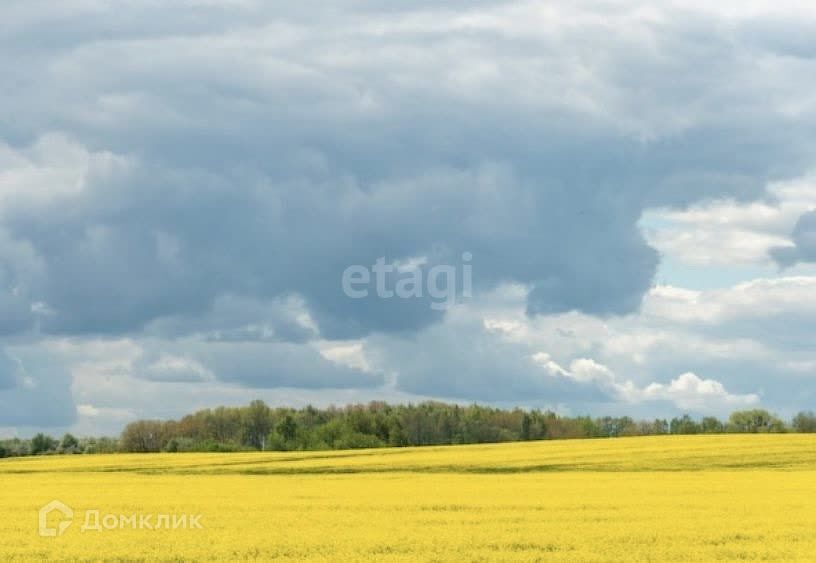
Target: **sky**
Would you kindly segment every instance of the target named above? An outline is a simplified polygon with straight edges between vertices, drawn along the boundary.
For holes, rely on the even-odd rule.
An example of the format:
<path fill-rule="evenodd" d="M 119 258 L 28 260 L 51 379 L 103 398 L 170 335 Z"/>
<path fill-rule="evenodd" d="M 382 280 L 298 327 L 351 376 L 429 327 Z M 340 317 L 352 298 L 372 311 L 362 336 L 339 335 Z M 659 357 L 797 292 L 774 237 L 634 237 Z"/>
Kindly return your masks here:
<path fill-rule="evenodd" d="M 555 410 L 559 413 L 672 417 L 682 413 L 723 416 L 736 409 L 762 407 L 786 417 L 816 407 L 816 47 L 816 7 L 812 2 L 721 1 L 434 2 L 304 1 L 285 6 L 258 0 L 65 0 L 5 0 L 0 8 L 0 395 L 0 436 L 27 436 L 40 431 L 112 436 L 136 418 L 174 418 L 201 408 L 245 404 L 254 399 L 287 406 L 437 400 Z M 374 282 L 377 259 L 394 270 L 382 279 L 386 291 L 405 278 L 422 282 L 410 296 L 386 296 Z M 342 280 L 351 266 L 372 274 L 367 297 L 348 296 Z M 451 291 L 440 307 L 440 281 Z"/>

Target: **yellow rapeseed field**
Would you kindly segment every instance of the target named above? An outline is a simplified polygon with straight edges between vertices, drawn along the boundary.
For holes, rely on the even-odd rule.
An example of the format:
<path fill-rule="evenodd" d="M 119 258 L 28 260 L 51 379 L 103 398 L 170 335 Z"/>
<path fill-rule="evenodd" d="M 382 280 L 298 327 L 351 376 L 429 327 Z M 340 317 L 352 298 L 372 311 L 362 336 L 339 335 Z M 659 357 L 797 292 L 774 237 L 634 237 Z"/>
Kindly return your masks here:
<path fill-rule="evenodd" d="M 188 560 L 461 561 L 816 560 L 816 435 L 729 435 L 652 437 L 334 452 L 72 456 L 0 460 L 0 560 Z M 72 519 L 56 510 L 43 517 L 47 536 L 40 536 L 39 509 L 56 499 L 72 510 Z"/>

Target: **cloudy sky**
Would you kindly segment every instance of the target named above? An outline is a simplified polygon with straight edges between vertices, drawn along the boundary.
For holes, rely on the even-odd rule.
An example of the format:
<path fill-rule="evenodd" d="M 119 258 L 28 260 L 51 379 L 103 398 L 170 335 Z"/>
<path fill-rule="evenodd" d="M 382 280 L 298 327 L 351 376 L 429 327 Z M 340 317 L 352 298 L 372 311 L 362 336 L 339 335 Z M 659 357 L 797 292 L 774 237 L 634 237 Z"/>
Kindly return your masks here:
<path fill-rule="evenodd" d="M 658 415 L 726 413 L 747 406 L 764 406 L 785 416 L 816 406 L 816 8 L 811 2 L 760 1 L 436 2 L 297 2 L 286 7 L 260 0 L 5 0 L 0 11 L 0 432 L 25 436 L 37 431 L 115 434 L 132 419 L 175 417 L 200 408 L 263 399 L 275 406 L 432 399 L 558 409 L 562 413 Z M 471 254 L 473 292 L 443 311 L 423 298 L 350 298 L 342 292 L 342 274 L 349 265 L 372 265 L 377 258 L 426 277 L 434 266 L 451 265 L 463 279 L 463 253 Z"/>

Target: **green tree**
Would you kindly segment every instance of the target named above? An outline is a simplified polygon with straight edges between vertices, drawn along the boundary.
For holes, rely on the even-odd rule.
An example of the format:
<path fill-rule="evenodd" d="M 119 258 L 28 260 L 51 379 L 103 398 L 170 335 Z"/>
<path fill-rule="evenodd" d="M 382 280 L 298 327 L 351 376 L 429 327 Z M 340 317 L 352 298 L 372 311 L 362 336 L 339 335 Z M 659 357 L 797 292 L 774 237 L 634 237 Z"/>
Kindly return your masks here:
<path fill-rule="evenodd" d="M 71 434 L 67 432 L 63 437 L 60 446 L 60 451 L 67 453 L 74 453 L 78 451 L 79 447 L 79 443 L 78 439 Z"/>
<path fill-rule="evenodd" d="M 261 400 L 253 400 L 245 410 L 243 418 L 243 423 L 245 431 L 245 441 L 247 445 L 257 449 L 264 449 L 266 438 L 270 431 L 272 426 L 271 414 L 268 406 Z"/>
<path fill-rule="evenodd" d="M 783 432 L 785 429 L 782 421 L 764 409 L 754 409 L 750 410 L 738 411 L 731 414 L 729 418 L 729 430 L 736 432 L 753 433 L 776 432 Z"/>
<path fill-rule="evenodd" d="M 281 421 L 277 424 L 276 429 L 277 433 L 281 436 L 281 438 L 287 442 L 293 442 L 296 436 L 298 426 L 296 421 L 290 414 L 286 414 Z"/>
<path fill-rule="evenodd" d="M 651 424 L 650 432 L 648 433 L 657 435 L 668 434 L 670 430 L 668 422 L 664 419 L 655 419 Z"/>
<path fill-rule="evenodd" d="M 700 432 L 700 427 L 697 422 L 692 419 L 688 414 L 684 414 L 681 418 L 673 418 L 670 423 L 670 434 L 696 434 Z"/>
<path fill-rule="evenodd" d="M 811 411 L 806 412 L 800 412 L 793 418 L 792 425 L 797 432 L 810 433 L 816 432 L 816 414 Z"/>
<path fill-rule="evenodd" d="M 39 432 L 38 434 L 33 437 L 31 441 L 31 453 L 35 455 L 48 452 L 57 448 L 57 441 L 51 437 Z"/>
<path fill-rule="evenodd" d="M 520 436 L 522 440 L 531 440 L 531 435 L 532 419 L 529 414 L 525 412 L 522 416 L 521 429 L 521 436 Z"/>
<path fill-rule="evenodd" d="M 720 433 L 724 431 L 724 426 L 721 421 L 714 417 L 709 416 L 703 418 L 700 425 L 701 432 L 706 433 Z"/>
<path fill-rule="evenodd" d="M 131 423 L 126 426 L 122 433 L 120 441 L 122 451 L 138 453 L 158 452 L 163 449 L 164 435 L 164 424 L 160 421 L 144 420 Z"/>

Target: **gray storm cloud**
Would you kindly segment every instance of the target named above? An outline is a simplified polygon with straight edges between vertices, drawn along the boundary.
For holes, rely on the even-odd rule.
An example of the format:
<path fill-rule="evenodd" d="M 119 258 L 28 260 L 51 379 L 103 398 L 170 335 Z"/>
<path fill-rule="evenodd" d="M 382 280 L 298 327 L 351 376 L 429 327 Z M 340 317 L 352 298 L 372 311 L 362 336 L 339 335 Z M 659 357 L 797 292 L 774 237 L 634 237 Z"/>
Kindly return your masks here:
<path fill-rule="evenodd" d="M 772 248 L 770 252 L 773 259 L 782 267 L 789 267 L 801 262 L 816 262 L 816 210 L 803 214 L 798 220 L 791 235 L 792 242 L 792 246 L 783 246 Z"/>
<path fill-rule="evenodd" d="M 45 302 L 55 313 L 40 320 L 43 331 L 64 334 L 130 332 L 163 317 L 201 315 L 223 294 L 271 300 L 295 292 L 303 297 L 325 335 L 333 339 L 360 336 L 373 331 L 412 331 L 442 318 L 423 301 L 347 300 L 338 281 L 347 265 L 427 255 L 443 264 L 464 251 L 472 252 L 481 290 L 509 280 L 530 285 L 529 313 L 541 314 L 573 310 L 602 315 L 634 312 L 653 278 L 659 258 L 641 237 L 635 223 L 646 206 L 682 204 L 713 196 L 753 197 L 769 176 L 797 170 L 811 132 L 807 121 L 786 118 L 765 100 L 780 96 L 749 77 L 753 67 L 730 47 L 743 36 L 724 37 L 712 21 L 681 17 L 668 29 L 623 9 L 608 12 L 609 24 L 600 24 L 583 8 L 568 9 L 554 27 L 532 30 L 500 4 L 485 3 L 472 9 L 486 18 L 465 24 L 453 13 L 424 6 L 380 12 L 370 5 L 308 21 L 301 12 L 272 12 L 252 3 L 206 26 L 179 12 L 177 30 L 154 30 L 150 4 L 134 3 L 132 23 L 94 3 L 90 20 L 68 15 L 56 39 L 24 50 L 30 64 L 3 64 L 19 89 L 5 93 L 3 102 L 19 119 L 4 126 L 14 178 L 59 195 L 13 203 L 1 222 L 8 241 L 31 250 L 41 269 L 21 273 L 9 259 L 6 289 L 22 285 L 26 299 Z M 28 7 L 3 42 L 12 52 L 54 25 L 54 16 Z M 67 170 L 53 179 L 30 169 L 61 167 Z M 104 23 L 119 22 L 123 33 L 105 37 Z M 543 17 L 534 5 L 520 5 L 531 19 Z M 9 330 L 23 328 L 18 315 L 8 315 Z M 651 50 L 636 48 L 645 36 L 653 42 Z M 59 182 L 79 184 L 79 190 L 52 185 Z M 732 81 L 744 85 L 739 93 L 727 88 Z M 781 80 L 799 80 L 781 68 Z M 199 7 L 205 20 L 213 8 Z"/>

